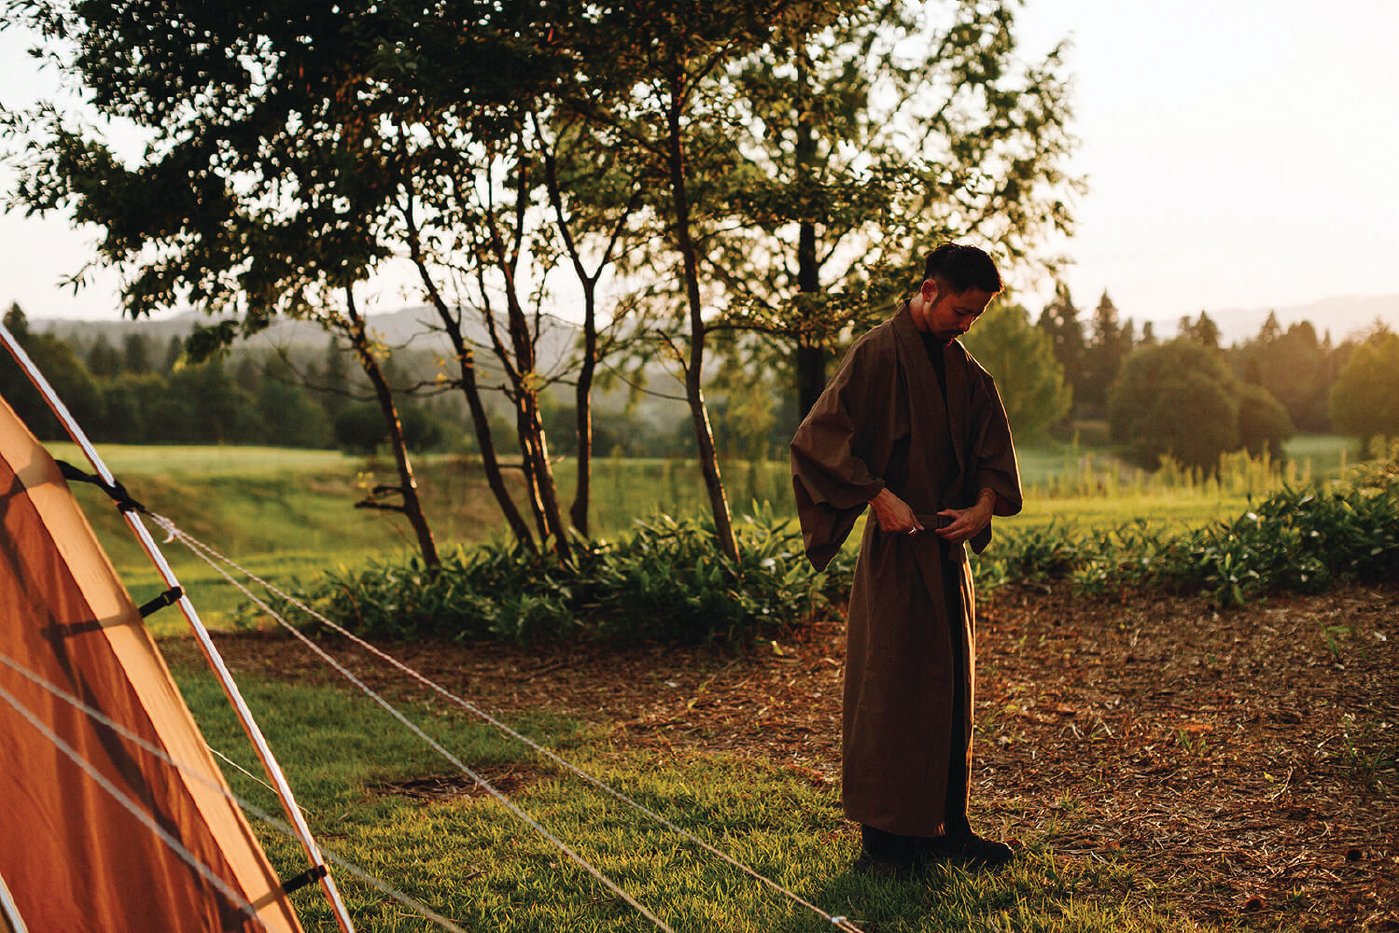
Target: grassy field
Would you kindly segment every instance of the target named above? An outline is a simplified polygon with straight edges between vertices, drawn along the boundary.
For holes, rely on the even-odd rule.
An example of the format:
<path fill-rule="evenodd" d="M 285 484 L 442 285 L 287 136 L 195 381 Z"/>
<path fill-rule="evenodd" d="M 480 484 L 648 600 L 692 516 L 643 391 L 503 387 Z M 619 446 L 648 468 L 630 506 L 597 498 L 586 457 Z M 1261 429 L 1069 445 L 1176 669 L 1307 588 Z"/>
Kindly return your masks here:
<path fill-rule="evenodd" d="M 139 500 L 258 573 L 283 582 L 311 579 L 327 568 L 391 558 L 415 549 L 406 523 L 394 514 L 352 508 L 369 486 L 393 480 L 390 463 L 327 451 L 230 447 L 161 447 L 110 445 L 101 451 L 109 466 Z M 1250 499 L 1275 487 L 1285 472 L 1256 464 L 1234 464 L 1221 484 L 1174 473 L 1151 476 L 1102 453 L 1065 448 L 1021 451 L 1020 463 L 1028 500 L 1023 514 L 1002 524 L 1003 533 L 1054 524 L 1077 528 L 1110 527 L 1136 520 L 1179 526 L 1197 525 L 1245 510 Z M 624 532 L 636 517 L 653 513 L 698 514 L 708 509 L 694 463 L 675 460 L 601 460 L 595 461 L 593 515 L 596 532 L 605 536 Z M 476 467 L 452 456 L 431 456 L 418 462 L 419 481 L 435 535 L 442 546 L 477 543 L 502 533 L 501 521 Z M 163 585 L 110 503 L 95 489 L 78 485 L 78 494 L 110 555 L 139 602 L 163 590 Z M 730 500 L 740 518 L 754 502 L 772 502 L 780 512 L 791 508 L 790 483 L 785 462 L 734 462 L 724 465 Z M 235 623 L 242 599 L 211 570 L 175 544 L 166 549 L 174 569 L 213 626 Z M 1345 439 L 1309 435 L 1294 441 L 1293 479 L 1332 476 L 1352 453 Z M 557 466 L 562 495 L 568 502 L 575 486 L 570 460 Z M 78 465 L 85 462 L 73 444 L 49 444 L 56 456 Z M 178 630 L 182 623 L 169 612 L 151 619 L 158 634 Z"/>
<path fill-rule="evenodd" d="M 365 699 L 335 688 L 270 682 L 246 675 L 239 677 L 251 705 L 295 783 L 313 829 L 329 849 L 474 931 L 641 931 L 654 928 L 488 796 L 462 793 L 426 801 L 406 789 L 429 774 L 460 788 L 471 783 Z M 516 723 L 522 730 L 714 845 L 830 912 L 850 916 L 869 930 L 915 932 L 960 929 L 1176 930 L 1192 926 L 1162 917 L 1135 895 L 1113 904 L 1080 892 L 1132 888 L 1121 867 L 1099 861 L 1055 859 L 1041 841 L 1028 840 L 1027 856 L 1006 872 L 982 876 L 942 865 L 929 870 L 922 884 L 862 876 L 850 871 L 858 842 L 845 825 L 832 787 L 814 784 L 798 771 L 748 759 L 684 752 L 660 756 L 614 749 L 596 728 L 554 716 Z M 521 748 L 437 706 L 408 703 L 407 710 L 431 735 L 489 777 L 513 784 L 511 798 L 678 931 L 725 930 L 770 933 L 830 929 L 830 924 L 569 776 L 541 770 Z M 181 685 L 212 746 L 252 771 L 259 770 L 223 698 L 204 672 L 182 672 Z M 418 930 L 428 926 L 368 886 L 339 871 L 340 885 L 361 930 Z M 259 832 L 280 875 L 289 876 L 305 868 L 298 845 L 260 823 Z M 319 888 L 312 886 L 292 896 L 307 929 L 334 928 Z M 249 777 L 229 771 L 235 793 L 277 813 L 272 793 Z"/>
<path fill-rule="evenodd" d="M 882 933 L 957 929 L 1134 931 L 1196 929 L 1189 921 L 1156 905 L 1150 888 L 1119 861 L 1055 856 L 1051 834 L 1022 836 L 1026 855 L 1002 874 L 979 875 L 939 865 L 917 884 L 858 875 L 850 869 L 859 842 L 842 816 L 835 788 L 796 769 L 721 753 L 675 750 L 660 754 L 611 742 L 602 726 L 551 714 L 511 716 L 514 725 L 815 903 Z M 312 825 L 327 847 L 475 931 L 641 931 L 651 926 L 487 797 L 464 791 L 469 782 L 369 702 L 339 685 L 273 679 L 234 669 L 251 705 L 290 776 Z M 109 463 L 137 497 L 254 570 L 283 582 L 406 550 L 410 544 L 400 519 L 350 508 L 361 485 L 385 479 L 385 465 L 323 452 L 232 448 L 108 448 Z M 399 692 L 414 720 L 461 758 L 508 787 L 512 798 L 678 930 L 804 931 L 831 925 L 642 819 L 452 709 Z M 1028 452 L 1021 459 L 1030 494 L 1021 527 L 1058 523 L 1094 528 L 1134 520 L 1196 525 L 1242 509 L 1256 480 L 1243 468 L 1233 482 L 1205 483 L 1179 477 L 1150 480 L 1097 455 L 1066 449 Z M 660 509 L 689 513 L 704 507 L 692 466 L 675 461 L 599 461 L 595 520 L 604 533 L 617 533 L 637 514 Z M 421 480 L 440 541 L 471 543 L 497 533 L 498 523 L 478 481 L 453 458 L 424 459 Z M 259 769 L 213 679 L 186 654 L 172 662 L 185 695 L 212 746 L 252 772 Z M 94 489 L 78 493 L 138 601 L 160 588 L 108 501 Z M 166 547 L 180 577 L 215 627 L 237 623 L 238 595 L 173 543 Z M 341 871 L 341 883 L 360 929 L 417 930 L 426 925 Z M 785 464 L 736 464 L 726 469 L 733 501 L 787 500 Z M 305 868 L 296 844 L 261 824 L 258 829 L 280 874 L 289 877 Z M 1341 465 L 1345 444 L 1335 439 L 1304 439 L 1317 477 Z M 292 896 L 309 930 L 333 928 L 317 887 Z M 254 779 L 228 768 L 235 791 L 266 810 L 278 811 L 270 791 Z M 157 634 L 176 635 L 184 623 L 169 609 L 151 619 Z M 426 798 L 417 792 L 425 782 L 455 792 Z M 573 485 L 565 462 L 559 473 L 566 492 Z M 75 452 L 56 445 L 58 455 L 77 463 Z"/>

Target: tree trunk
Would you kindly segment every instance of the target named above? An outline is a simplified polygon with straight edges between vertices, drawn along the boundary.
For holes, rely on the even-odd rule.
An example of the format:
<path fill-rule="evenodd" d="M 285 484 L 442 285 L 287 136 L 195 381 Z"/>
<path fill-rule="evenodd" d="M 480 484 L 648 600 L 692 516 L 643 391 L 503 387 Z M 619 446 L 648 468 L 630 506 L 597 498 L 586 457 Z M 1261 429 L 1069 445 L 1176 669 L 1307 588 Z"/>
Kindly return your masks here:
<path fill-rule="evenodd" d="M 814 405 L 825 387 L 826 352 L 820 345 L 812 345 L 805 336 L 799 335 L 795 355 L 795 364 L 798 400 L 798 417 L 803 420 Z M 812 294 L 820 291 L 815 229 L 814 224 L 808 221 L 802 221 L 799 230 L 798 255 L 798 289 L 800 293 Z"/>
<path fill-rule="evenodd" d="M 576 409 L 576 428 L 578 448 L 576 470 L 576 491 L 570 510 L 570 520 L 574 528 L 585 537 L 589 535 L 589 512 L 593 432 L 591 410 L 591 386 L 595 375 L 597 348 L 595 287 L 593 282 L 584 281 L 583 358 L 575 393 Z"/>
<path fill-rule="evenodd" d="M 668 114 L 667 164 L 672 191 L 676 242 L 682 258 L 691 337 L 688 363 L 685 372 L 685 388 L 696 439 L 698 459 L 710 502 L 715 528 L 716 542 L 724 555 L 736 561 L 738 556 L 737 544 L 719 465 L 712 430 L 702 389 L 702 369 L 704 356 L 705 326 L 703 321 L 696 250 L 691 236 L 688 197 L 686 183 L 677 86 L 673 91 Z"/>
<path fill-rule="evenodd" d="M 399 478 L 399 490 L 403 503 L 396 508 L 406 516 L 416 536 L 426 566 L 435 570 L 440 564 L 439 555 L 428 523 L 422 511 L 415 479 L 403 434 L 401 422 L 392 396 L 392 392 L 368 344 L 364 323 L 357 312 L 351 287 L 347 286 L 345 290 L 350 327 L 349 338 L 363 370 L 370 380 L 389 432 L 391 446 Z"/>
<path fill-rule="evenodd" d="M 506 487 L 476 376 L 473 350 L 465 341 L 459 322 L 447 305 L 429 274 L 410 211 L 407 217 L 410 233 L 408 240 L 412 258 L 432 304 L 453 347 L 458 366 L 460 386 L 467 401 L 487 483 L 506 521 L 517 541 L 531 550 L 537 549 L 533 535 Z"/>
<path fill-rule="evenodd" d="M 826 355 L 822 347 L 812 344 L 806 333 L 807 327 L 799 327 L 794 361 L 797 385 L 798 419 L 804 419 L 814 405 L 824 388 Z M 810 183 L 816 155 L 816 147 L 810 109 L 807 105 L 806 78 L 808 67 L 802 42 L 797 42 L 797 80 L 795 161 L 796 175 L 799 185 Z M 797 281 L 799 294 L 814 294 L 821 290 L 819 278 L 820 269 L 815 222 L 809 219 L 800 221 L 797 254 Z"/>
<path fill-rule="evenodd" d="M 556 484 L 548 453 L 547 439 L 538 402 L 538 390 L 534 383 L 536 375 L 535 342 L 523 308 L 518 299 L 513 269 L 503 253 L 499 251 L 497 258 L 505 278 L 508 320 L 515 366 L 513 375 L 518 434 L 532 505 L 541 519 L 546 534 L 554 539 L 554 550 L 561 560 L 568 560 L 571 551 L 558 500 Z"/>

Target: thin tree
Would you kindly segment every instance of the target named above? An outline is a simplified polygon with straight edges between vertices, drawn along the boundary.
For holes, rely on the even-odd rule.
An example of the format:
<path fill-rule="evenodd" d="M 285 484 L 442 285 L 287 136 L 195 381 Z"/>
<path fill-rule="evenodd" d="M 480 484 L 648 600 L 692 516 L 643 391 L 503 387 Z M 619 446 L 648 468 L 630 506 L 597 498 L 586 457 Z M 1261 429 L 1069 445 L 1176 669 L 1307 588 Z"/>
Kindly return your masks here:
<path fill-rule="evenodd" d="M 664 337 L 683 379 L 698 462 L 708 497 L 718 549 L 730 559 L 737 559 L 737 543 L 704 392 L 707 322 L 698 239 L 710 231 L 713 217 L 707 213 L 706 193 L 732 164 L 733 141 L 726 124 L 732 108 L 732 85 L 721 78 L 725 68 L 751 49 L 761 47 L 780 20 L 799 4 L 756 0 L 639 0 L 631 3 L 587 10 L 567 29 L 577 72 L 564 92 L 567 106 L 576 114 L 617 135 L 619 149 L 632 164 L 646 168 L 648 206 L 664 229 L 671 262 L 657 257 L 656 270 L 679 281 L 674 293 L 684 334 Z"/>
<path fill-rule="evenodd" d="M 554 112 L 554 138 L 549 137 L 546 120 L 535 113 L 533 141 L 543 165 L 545 185 L 558 239 L 582 292 L 583 315 L 580 338 L 580 356 L 574 393 L 577 446 L 575 496 L 570 508 L 570 524 L 582 534 L 588 535 L 593 446 L 592 393 L 598 364 L 609 351 L 600 340 L 602 333 L 599 317 L 598 282 L 617 257 L 625 235 L 642 202 L 642 186 L 635 173 L 619 170 L 604 137 L 599 137 L 586 122 Z"/>
<path fill-rule="evenodd" d="M 1033 66 L 1020 64 L 1012 3 L 977 0 L 923 4 L 883 0 L 818 8 L 795 7 L 764 44 L 730 69 L 738 94 L 740 160 L 727 176 L 734 229 L 707 251 L 730 304 L 725 326 L 752 328 L 779 337 L 792 353 L 798 416 L 804 415 L 824 388 L 824 367 L 833 346 L 854 322 L 868 324 L 887 316 L 892 296 L 906 292 L 924 253 L 940 238 L 971 238 L 986 243 L 1004 259 L 1017 262 L 1035 254 L 1046 233 L 1070 229 L 1067 197 L 1082 186 L 1064 173 L 1064 161 L 1075 145 L 1066 128 L 1070 112 L 1059 47 Z"/>

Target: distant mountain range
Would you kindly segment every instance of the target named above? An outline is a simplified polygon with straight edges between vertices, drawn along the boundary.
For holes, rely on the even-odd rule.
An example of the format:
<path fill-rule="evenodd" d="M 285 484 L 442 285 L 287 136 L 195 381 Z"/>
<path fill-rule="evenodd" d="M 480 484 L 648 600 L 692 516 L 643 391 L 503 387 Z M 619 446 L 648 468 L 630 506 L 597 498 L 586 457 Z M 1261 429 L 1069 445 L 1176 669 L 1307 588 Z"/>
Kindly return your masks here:
<path fill-rule="evenodd" d="M 1300 305 L 1245 309 L 1205 310 L 1220 328 L 1223 344 L 1230 345 L 1255 337 L 1271 312 L 1275 313 L 1284 330 L 1291 324 L 1307 320 L 1314 325 L 1319 335 L 1330 332 L 1333 343 L 1339 343 L 1346 338 L 1369 328 L 1377 319 L 1399 331 L 1399 294 L 1331 297 Z M 1153 320 L 1153 329 L 1158 337 L 1167 338 L 1174 335 L 1179 321 L 1177 317 L 1167 320 Z M 1143 321 L 1137 320 L 1138 332 Z"/>
<path fill-rule="evenodd" d="M 1329 332 L 1335 344 L 1373 325 L 1377 319 L 1399 330 L 1399 294 L 1331 297 L 1300 305 L 1243 309 L 1205 310 L 1220 328 L 1223 343 L 1227 345 L 1250 339 L 1258 333 L 1269 313 L 1275 313 L 1282 327 L 1305 320 L 1312 322 L 1320 335 Z M 172 336 L 185 336 L 199 323 L 208 323 L 208 319 L 191 310 L 169 316 L 136 322 L 121 319 L 92 321 L 60 319 L 35 319 L 32 327 L 87 342 L 104 332 L 114 344 L 136 327 L 154 341 L 165 343 Z M 370 325 L 391 345 L 413 344 L 425 348 L 448 345 L 444 336 L 431 329 L 437 317 L 427 306 L 414 306 L 371 316 Z M 306 343 L 325 344 L 326 335 L 312 323 L 282 320 L 254 339 L 257 344 L 277 345 Z M 568 352 L 577 336 L 573 326 L 553 318 L 540 347 L 540 361 L 548 366 Z M 1180 319 L 1151 319 L 1157 338 L 1173 337 Z M 467 335 L 481 343 L 487 338 L 483 326 L 476 318 L 466 315 Z M 1137 318 L 1138 333 L 1144 322 Z"/>
<path fill-rule="evenodd" d="M 209 325 L 214 319 L 190 310 L 159 318 L 134 321 L 125 319 L 103 320 L 35 319 L 30 324 L 36 330 L 53 333 L 67 340 L 76 340 L 86 344 L 103 335 L 118 347 L 126 334 L 139 330 L 154 344 L 163 345 L 173 337 L 185 337 L 199 325 Z M 450 352 L 450 342 L 446 336 L 432 327 L 440 325 L 435 312 L 429 306 L 412 306 L 369 316 L 369 326 L 379 339 L 392 346 L 411 344 L 416 348 Z M 294 320 L 281 320 L 249 340 L 251 346 L 326 345 L 328 334 L 314 323 Z M 554 318 L 547 318 L 537 351 L 541 365 L 546 369 L 563 358 L 573 346 L 578 332 L 572 325 Z M 463 329 L 467 338 L 484 345 L 489 339 L 484 323 L 476 316 L 467 313 L 463 318 Z"/>

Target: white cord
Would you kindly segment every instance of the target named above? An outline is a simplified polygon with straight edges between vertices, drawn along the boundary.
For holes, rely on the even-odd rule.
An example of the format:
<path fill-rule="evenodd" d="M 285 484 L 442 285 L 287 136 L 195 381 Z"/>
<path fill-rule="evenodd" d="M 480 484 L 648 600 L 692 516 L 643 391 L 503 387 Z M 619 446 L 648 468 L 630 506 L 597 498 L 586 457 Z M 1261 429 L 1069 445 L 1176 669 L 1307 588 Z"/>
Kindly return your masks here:
<path fill-rule="evenodd" d="M 298 839 L 295 829 L 284 820 L 237 795 L 220 783 L 206 776 L 200 768 L 180 762 L 159 746 L 138 735 L 62 688 L 21 665 L 7 655 L 0 653 L 0 663 L 15 671 L 28 680 L 197 782 L 234 803 L 293 840 Z M 349 873 L 424 917 L 455 933 L 467 933 L 459 925 L 435 912 L 412 896 L 398 890 L 346 859 L 322 848 L 321 853 Z M 259 781 L 275 793 L 275 788 Z"/>
<path fill-rule="evenodd" d="M 268 604 L 214 562 L 204 557 L 207 563 L 226 580 L 339 673 L 363 692 L 397 720 L 494 798 L 622 900 L 666 933 L 674 933 L 673 929 L 602 872 L 530 816 L 507 796 L 425 732 L 421 728 L 306 635 L 282 617 Z M 177 530 L 176 537 L 188 545 L 187 536 Z M 159 523 L 163 518 L 152 516 Z"/>
<path fill-rule="evenodd" d="M 425 675 L 340 625 L 273 583 L 259 576 L 181 529 L 166 516 L 151 514 L 152 520 L 179 541 L 272 615 L 276 621 L 302 639 L 306 637 L 220 568 L 216 561 L 227 565 L 265 589 L 425 686 L 530 748 L 608 795 L 641 813 L 780 894 L 815 913 L 846 933 L 862 933 L 847 917 L 830 914 L 779 883 L 765 876 L 592 774 L 519 732 L 470 701 L 459 696 Z"/>

